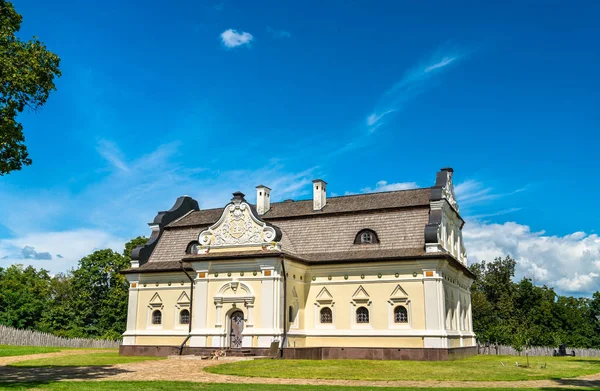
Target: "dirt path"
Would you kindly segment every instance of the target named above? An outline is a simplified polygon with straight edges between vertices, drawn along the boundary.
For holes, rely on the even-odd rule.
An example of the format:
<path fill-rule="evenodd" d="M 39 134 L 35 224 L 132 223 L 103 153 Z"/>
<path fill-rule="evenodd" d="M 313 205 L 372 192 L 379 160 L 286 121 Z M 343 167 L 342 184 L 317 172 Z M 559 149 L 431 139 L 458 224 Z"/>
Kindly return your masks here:
<path fill-rule="evenodd" d="M 518 381 L 496 381 L 492 382 L 472 381 L 370 381 L 348 380 L 292 379 L 242 377 L 237 376 L 212 374 L 204 371 L 206 367 L 232 361 L 211 361 L 207 360 L 173 359 L 132 363 L 101 367 L 69 367 L 35 368 L 7 367 L 8 363 L 38 358 L 90 353 L 99 351 L 83 351 L 79 350 L 54 353 L 23 356 L 8 357 L 0 359 L 0 379 L 16 381 L 47 381 L 54 380 L 75 381 L 88 380 L 139 381 L 166 380 L 211 383 L 277 384 L 284 385 L 290 384 L 317 385 L 359 386 L 443 388 L 447 387 L 482 388 L 507 388 L 586 387 L 600 387 L 600 374 L 590 375 L 573 379 Z"/>
<path fill-rule="evenodd" d="M 508 388 L 583 387 L 600 387 L 600 374 L 590 375 L 573 379 L 555 380 L 505 381 L 484 382 L 480 381 L 371 381 L 349 380 L 299 379 L 293 379 L 246 377 L 213 374 L 203 371 L 206 367 L 224 363 L 223 361 L 193 360 L 167 360 L 165 361 L 153 361 L 116 365 L 125 371 L 110 377 L 105 380 L 170 380 L 218 383 L 274 384 L 288 385 L 286 384 L 355 386 L 408 387 L 442 388 L 446 387 L 485 388 Z"/>

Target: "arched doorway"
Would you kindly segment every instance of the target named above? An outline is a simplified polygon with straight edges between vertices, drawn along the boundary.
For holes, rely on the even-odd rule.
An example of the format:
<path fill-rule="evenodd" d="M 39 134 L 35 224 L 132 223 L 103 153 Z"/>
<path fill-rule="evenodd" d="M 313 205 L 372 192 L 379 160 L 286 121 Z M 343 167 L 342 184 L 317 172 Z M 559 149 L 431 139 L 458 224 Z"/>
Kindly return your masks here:
<path fill-rule="evenodd" d="M 234 349 L 238 349 L 242 348 L 242 333 L 244 326 L 244 314 L 240 309 L 231 313 L 230 318 L 230 325 L 231 329 L 230 334 L 230 348 Z"/>

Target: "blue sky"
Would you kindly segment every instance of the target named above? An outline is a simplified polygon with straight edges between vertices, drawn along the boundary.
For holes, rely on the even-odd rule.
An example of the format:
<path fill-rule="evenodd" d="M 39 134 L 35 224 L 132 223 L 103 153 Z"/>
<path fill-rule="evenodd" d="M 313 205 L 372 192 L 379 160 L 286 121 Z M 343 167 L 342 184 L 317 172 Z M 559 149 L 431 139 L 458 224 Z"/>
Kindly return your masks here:
<path fill-rule="evenodd" d="M 269 184 L 274 199 L 310 197 L 310 181 L 319 176 L 329 182 L 328 190 L 337 195 L 432 185 L 437 169 L 453 166 L 461 210 L 466 219 L 465 236 L 470 262 L 509 253 L 519 261 L 518 272 L 570 294 L 586 295 L 600 287 L 600 210 L 594 205 L 600 193 L 598 143 L 600 126 L 599 25 L 600 3 L 567 1 L 471 2 L 357 1 L 329 2 L 137 1 L 20 1 L 13 2 L 23 17 L 21 37 L 37 36 L 61 57 L 62 76 L 47 105 L 37 112 L 21 115 L 33 165 L 0 179 L 0 265 L 20 262 L 60 272 L 76 264 L 80 257 L 98 247 L 120 248 L 129 238 L 149 233 L 146 225 L 158 210 L 168 209 L 178 195 L 190 194 L 204 207 L 221 206 L 239 189 L 254 199 L 254 185 Z"/>

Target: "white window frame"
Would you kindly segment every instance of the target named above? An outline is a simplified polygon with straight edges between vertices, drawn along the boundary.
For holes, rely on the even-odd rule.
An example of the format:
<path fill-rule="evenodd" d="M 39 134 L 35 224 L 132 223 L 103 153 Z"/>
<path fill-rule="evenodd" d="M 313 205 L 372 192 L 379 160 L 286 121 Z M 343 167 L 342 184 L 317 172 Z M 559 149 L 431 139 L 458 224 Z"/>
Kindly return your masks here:
<path fill-rule="evenodd" d="M 388 324 L 390 329 L 412 329 L 412 306 L 411 301 L 407 298 L 392 298 L 388 300 L 389 305 L 388 308 Z M 395 320 L 394 311 L 397 306 L 402 306 L 406 308 L 408 321 L 405 323 L 396 323 Z"/>
<path fill-rule="evenodd" d="M 314 327 L 317 329 L 336 329 L 336 307 L 334 301 L 331 299 L 317 299 L 314 305 Z M 332 323 L 321 323 L 320 310 L 325 307 L 330 309 L 332 313 Z"/>
<path fill-rule="evenodd" d="M 369 299 L 353 299 L 350 306 L 351 326 L 352 329 L 372 329 L 374 311 L 373 310 L 372 301 Z M 364 307 L 368 310 L 369 314 L 369 323 L 357 323 L 357 311 L 359 307 Z"/>

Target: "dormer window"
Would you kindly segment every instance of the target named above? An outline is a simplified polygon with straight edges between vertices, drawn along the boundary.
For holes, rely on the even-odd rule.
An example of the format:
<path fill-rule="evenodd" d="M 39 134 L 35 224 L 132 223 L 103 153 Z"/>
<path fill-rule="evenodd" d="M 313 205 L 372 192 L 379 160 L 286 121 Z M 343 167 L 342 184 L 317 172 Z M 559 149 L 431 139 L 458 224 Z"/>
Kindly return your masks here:
<path fill-rule="evenodd" d="M 198 254 L 198 251 L 199 245 L 198 241 L 193 241 L 189 243 L 186 249 L 186 254 Z"/>
<path fill-rule="evenodd" d="M 354 244 L 375 244 L 379 243 L 379 240 L 376 233 L 372 230 L 368 229 L 363 229 L 356 235 Z"/>
<path fill-rule="evenodd" d="M 365 244 L 366 243 L 370 244 L 373 242 L 373 238 L 371 232 L 367 231 L 366 231 L 361 234 L 361 244 Z"/>

